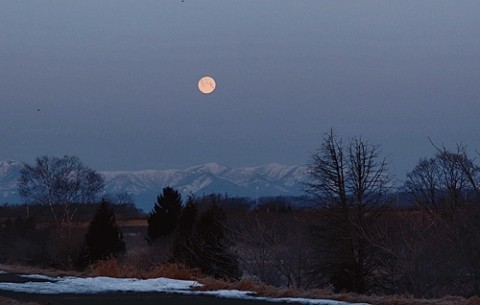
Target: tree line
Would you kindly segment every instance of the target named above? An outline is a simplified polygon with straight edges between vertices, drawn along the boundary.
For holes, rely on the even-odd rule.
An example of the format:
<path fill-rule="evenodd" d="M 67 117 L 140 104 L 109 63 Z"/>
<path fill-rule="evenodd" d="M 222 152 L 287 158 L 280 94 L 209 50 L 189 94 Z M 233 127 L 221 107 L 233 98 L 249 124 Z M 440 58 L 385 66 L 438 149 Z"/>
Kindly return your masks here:
<path fill-rule="evenodd" d="M 228 236 L 228 230 L 225 211 L 218 205 L 219 197 L 215 195 L 208 196 L 210 203 L 204 212 L 199 213 L 197 200 L 191 195 L 183 206 L 181 194 L 170 187 L 166 187 L 158 198 L 148 218 L 148 242 L 152 243 L 161 238 L 166 238 L 169 256 L 167 261 L 183 264 L 191 268 L 199 268 L 204 274 L 219 278 L 239 279 L 241 274 L 239 267 L 238 258 L 231 250 L 231 240 Z"/>
<path fill-rule="evenodd" d="M 381 156 L 380 147 L 358 137 L 345 141 L 332 132 L 326 133 L 307 166 L 311 181 L 305 185 L 306 192 L 316 204 L 309 207 L 298 208 L 283 200 L 272 199 L 253 208 L 244 200 L 213 195 L 200 198 L 190 197 L 185 199 L 172 187 L 164 187 L 146 218 L 147 228 L 142 237 L 149 250 L 145 254 L 151 261 L 182 264 L 211 276 L 231 279 L 250 278 L 260 282 L 280 286 L 291 286 L 305 289 L 319 287 L 340 291 L 382 294 L 410 294 L 416 297 L 437 297 L 450 294 L 468 296 L 480 293 L 480 200 L 479 196 L 480 168 L 468 154 L 465 146 L 457 145 L 453 150 L 436 146 L 434 156 L 422 158 L 408 174 L 402 188 L 394 188 L 388 175 L 386 159 Z M 49 208 L 56 231 L 54 235 L 61 239 L 78 233 L 72 233 L 72 220 L 76 216 L 78 203 L 100 197 L 103 182 L 95 177 L 95 171 L 78 171 L 74 165 L 72 173 L 61 169 L 48 175 L 37 167 L 50 167 L 54 162 L 45 157 L 23 171 L 19 186 L 26 198 L 32 198 Z M 85 266 L 99 260 L 111 257 L 128 257 L 128 246 L 115 222 L 114 210 L 107 200 L 103 200 L 82 239 L 81 245 L 72 245 L 63 250 L 64 266 Z M 28 240 L 28 232 L 35 226 L 26 218 L 4 224 L 1 232 L 15 228 L 18 236 Z M 90 191 L 84 195 L 79 194 L 89 185 L 100 192 Z M 401 193 L 405 204 L 398 205 L 394 197 Z M 104 253 L 98 249 L 108 245 Z"/>
<path fill-rule="evenodd" d="M 386 161 L 379 156 L 379 148 L 358 137 L 345 143 L 331 131 L 324 138 L 319 150 L 315 153 L 309 166 L 312 182 L 307 185 L 307 189 L 322 204 L 316 211 L 318 216 L 312 228 L 312 234 L 315 250 L 314 273 L 318 275 L 319 285 L 329 285 L 336 291 L 346 290 L 361 293 L 386 293 L 411 294 L 418 297 L 433 297 L 451 294 L 471 295 L 480 293 L 479 286 L 480 266 L 479 262 L 480 246 L 479 199 L 480 168 L 467 153 L 465 145 L 457 145 L 455 150 L 435 146 L 436 152 L 433 157 L 421 159 L 410 173 L 400 191 L 407 195 L 409 206 L 395 206 L 392 196 L 391 184 L 386 171 Z"/>

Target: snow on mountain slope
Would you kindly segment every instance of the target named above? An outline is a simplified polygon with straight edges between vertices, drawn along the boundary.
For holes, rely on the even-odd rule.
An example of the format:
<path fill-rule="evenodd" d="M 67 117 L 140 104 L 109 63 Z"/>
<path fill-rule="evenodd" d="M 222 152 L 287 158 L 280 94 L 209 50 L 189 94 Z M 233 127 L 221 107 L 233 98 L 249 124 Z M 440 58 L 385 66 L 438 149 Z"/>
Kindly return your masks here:
<path fill-rule="evenodd" d="M 217 164 L 219 163 L 212 162 L 211 163 L 207 163 L 202 165 L 194 166 L 186 169 L 186 171 L 190 172 L 191 173 L 209 173 L 213 174 L 218 175 L 225 171 L 229 169 L 230 168 Z"/>
<path fill-rule="evenodd" d="M 24 164 L 14 160 L 5 160 L 0 162 L 0 203 L 5 202 L 20 202 L 21 199 L 17 191 L 17 182 L 20 176 L 20 171 Z"/>
<path fill-rule="evenodd" d="M 305 167 L 289 166 L 274 163 L 256 167 L 232 168 L 212 162 L 197 166 L 193 166 L 183 170 L 177 169 L 130 171 L 107 171 L 99 172 L 105 177 L 105 188 L 107 193 L 113 194 L 126 192 L 130 194 L 141 208 L 150 207 L 164 187 L 169 186 L 176 188 L 185 196 L 190 194 L 201 195 L 213 193 L 227 194 L 231 196 L 235 196 L 255 198 L 265 196 L 294 196 L 303 194 L 303 184 L 308 178 Z M 17 192 L 17 183 L 23 163 L 12 160 L 0 161 L 0 202 L 22 202 Z"/>
<path fill-rule="evenodd" d="M 2 186 L 7 183 L 11 184 L 12 183 L 16 184 L 16 180 L 18 179 L 19 175 L 19 173 L 23 165 L 19 162 L 12 160 L 5 160 L 0 162 L 0 186 Z"/>
<path fill-rule="evenodd" d="M 228 194 L 230 196 L 252 197 L 251 198 L 266 196 L 294 196 L 303 194 L 303 183 L 308 179 L 304 167 L 287 166 L 278 164 L 270 164 L 265 166 L 244 168 L 231 168 L 214 163 L 207 164 L 191 167 L 184 170 L 154 170 L 126 172 L 128 171 L 103 172 L 106 184 L 106 191 L 111 193 L 126 192 L 131 194 L 140 206 L 153 204 L 156 194 L 160 193 L 163 187 L 170 186 L 176 188 L 185 196 L 192 194 L 199 195 L 214 193 Z"/>

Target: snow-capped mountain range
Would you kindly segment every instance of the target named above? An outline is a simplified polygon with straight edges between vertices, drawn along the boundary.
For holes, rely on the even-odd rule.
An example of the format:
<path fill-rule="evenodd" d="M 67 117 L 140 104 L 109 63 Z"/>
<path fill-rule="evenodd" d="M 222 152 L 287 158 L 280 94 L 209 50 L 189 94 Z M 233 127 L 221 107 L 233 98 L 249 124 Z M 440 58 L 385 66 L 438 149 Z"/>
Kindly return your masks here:
<path fill-rule="evenodd" d="M 149 209 L 155 201 L 158 194 L 162 191 L 163 187 L 170 186 L 178 190 L 185 196 L 191 194 L 199 196 L 214 193 L 227 194 L 232 197 L 237 196 L 255 198 L 267 196 L 296 196 L 304 194 L 303 184 L 308 178 L 305 167 L 299 166 L 291 166 L 272 163 L 267 165 L 255 167 L 232 168 L 214 163 L 207 163 L 202 165 L 194 166 L 183 170 L 179 169 L 129 171 L 99 171 L 105 177 L 105 191 L 110 194 L 127 193 L 131 195 L 139 208 Z M 0 161 L 0 203 L 5 202 L 15 203 L 21 202 L 16 185 L 23 163 L 12 160 Z"/>
<path fill-rule="evenodd" d="M 14 203 L 21 202 L 21 199 L 17 191 L 17 182 L 20 175 L 20 171 L 23 165 L 19 162 L 12 160 L 6 160 L 0 162 L 0 204 L 5 202 Z"/>

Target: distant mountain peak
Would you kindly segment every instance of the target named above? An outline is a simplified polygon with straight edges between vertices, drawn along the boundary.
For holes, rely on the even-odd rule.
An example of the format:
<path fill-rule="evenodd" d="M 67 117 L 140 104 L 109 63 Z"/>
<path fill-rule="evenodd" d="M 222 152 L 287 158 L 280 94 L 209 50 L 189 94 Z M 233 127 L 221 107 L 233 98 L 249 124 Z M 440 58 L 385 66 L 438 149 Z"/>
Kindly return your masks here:
<path fill-rule="evenodd" d="M 273 163 L 262 166 L 233 168 L 222 165 L 215 162 L 211 162 L 179 170 L 154 170 L 131 172 L 103 172 L 106 179 L 106 186 L 107 192 L 117 192 L 121 190 L 129 192 L 143 209 L 145 204 L 150 204 L 161 191 L 163 187 L 170 186 L 177 189 L 185 196 L 192 194 L 201 195 L 216 193 L 227 194 L 231 196 L 248 197 L 253 198 L 265 196 L 295 196 L 304 194 L 303 184 L 308 178 L 305 167 L 285 165 Z"/>
<path fill-rule="evenodd" d="M 191 172 L 195 171 L 200 172 L 207 172 L 211 173 L 218 174 L 225 171 L 226 170 L 230 169 L 230 168 L 219 164 L 215 162 L 211 162 L 203 164 L 187 168 L 186 171 L 190 171 Z"/>
<path fill-rule="evenodd" d="M 215 161 L 183 169 L 172 169 L 125 171 L 100 171 L 105 180 L 105 188 L 107 193 L 129 193 L 139 207 L 145 210 L 149 210 L 156 197 L 164 187 L 170 186 L 179 190 L 184 197 L 191 194 L 202 195 L 213 193 L 228 194 L 229 196 L 248 197 L 253 198 L 265 196 L 294 196 L 303 194 L 303 184 L 308 178 L 305 167 L 299 166 L 284 165 L 276 163 L 272 163 L 260 166 L 233 168 L 222 165 Z M 23 163 L 13 160 L 0 161 L 0 200 L 13 203 L 21 200 L 17 192 L 16 185 Z"/>
<path fill-rule="evenodd" d="M 14 174 L 18 173 L 23 166 L 23 164 L 22 163 L 11 159 L 7 159 L 7 160 L 0 161 L 0 180 L 4 177 L 8 175 L 13 173 Z"/>
<path fill-rule="evenodd" d="M 12 159 L 5 159 L 7 160 L 0 161 L 0 168 L 5 170 L 9 168 L 9 167 L 16 166 L 22 166 L 22 163 Z"/>

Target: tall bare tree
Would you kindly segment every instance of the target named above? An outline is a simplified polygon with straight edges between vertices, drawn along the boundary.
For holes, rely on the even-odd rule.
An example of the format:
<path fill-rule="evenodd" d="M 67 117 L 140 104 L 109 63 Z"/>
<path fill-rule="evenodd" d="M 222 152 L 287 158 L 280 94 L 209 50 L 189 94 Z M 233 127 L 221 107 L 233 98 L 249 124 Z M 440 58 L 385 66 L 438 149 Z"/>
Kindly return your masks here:
<path fill-rule="evenodd" d="M 318 245 L 318 262 L 316 266 L 316 272 L 325 276 L 324 281 L 334 286 L 336 290 L 347 290 L 359 292 L 364 292 L 374 285 L 374 265 L 372 253 L 371 238 L 372 227 L 386 198 L 389 181 L 385 168 L 386 164 L 385 160 L 379 158 L 379 149 L 377 145 L 372 145 L 360 138 L 354 139 L 346 145 L 331 131 L 324 138 L 319 150 L 313 156 L 308 168 L 313 181 L 307 184 L 307 191 L 315 196 L 321 204 L 318 225 L 314 228 L 313 235 Z"/>
<path fill-rule="evenodd" d="M 76 209 L 71 207 L 75 203 L 81 203 L 96 202 L 103 191 L 104 187 L 104 182 L 102 176 L 93 170 L 85 166 L 78 157 L 65 155 L 63 158 L 43 156 L 38 157 L 34 165 L 25 164 L 20 173 L 21 174 L 18 183 L 18 187 L 20 195 L 30 201 L 36 203 L 48 205 L 52 213 L 55 222 L 58 229 L 61 230 L 65 224 L 70 228 L 70 223 L 75 215 Z"/>
<path fill-rule="evenodd" d="M 444 147 L 440 148 L 435 146 L 437 152 L 434 157 L 427 159 L 421 159 L 412 171 L 407 174 L 407 180 L 404 186 L 405 190 L 412 196 L 415 202 L 427 210 L 436 214 L 441 211 L 448 216 L 452 217 L 458 209 L 464 207 L 472 195 L 478 195 L 480 178 L 480 169 L 467 154 L 465 146 L 458 145 L 455 151 L 448 150 Z"/>

